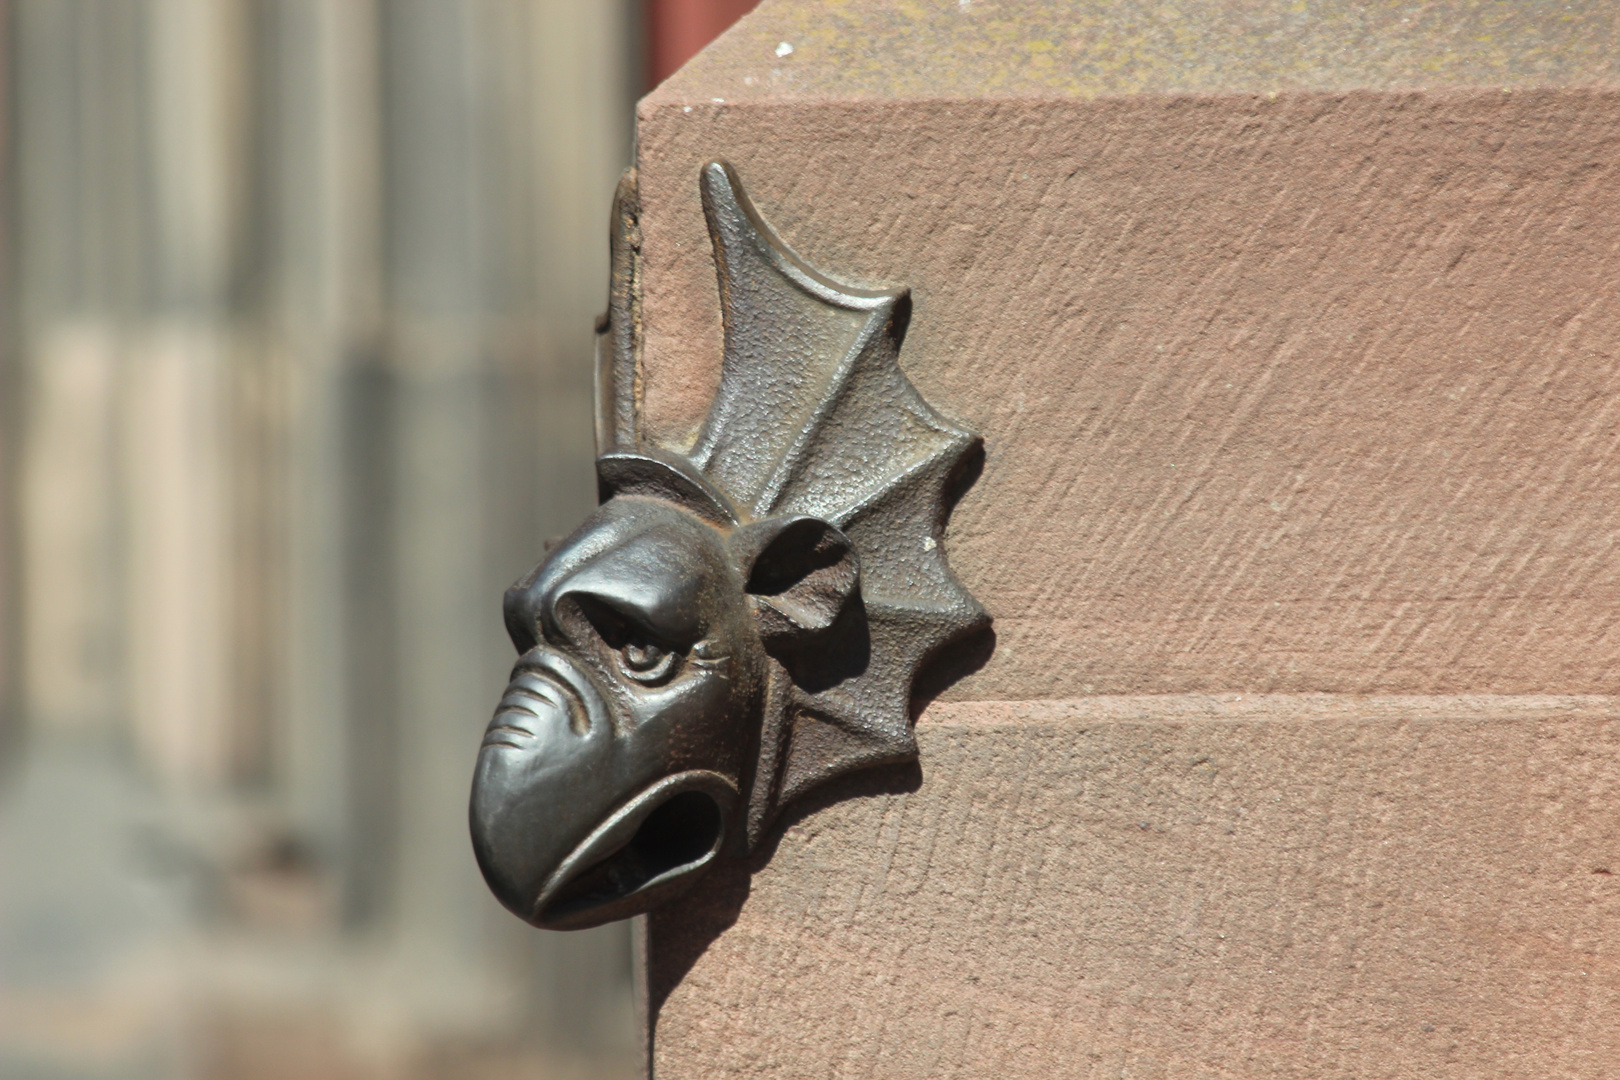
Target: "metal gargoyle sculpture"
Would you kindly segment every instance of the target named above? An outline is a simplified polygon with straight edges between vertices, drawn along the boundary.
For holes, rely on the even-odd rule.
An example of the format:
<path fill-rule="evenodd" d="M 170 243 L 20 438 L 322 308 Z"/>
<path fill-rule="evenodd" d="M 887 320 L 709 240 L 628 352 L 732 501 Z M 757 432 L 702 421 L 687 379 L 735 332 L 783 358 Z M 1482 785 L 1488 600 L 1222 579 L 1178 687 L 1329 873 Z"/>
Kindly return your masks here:
<path fill-rule="evenodd" d="M 598 330 L 598 510 L 505 594 L 505 624 L 521 656 L 484 738 L 469 807 L 475 852 L 487 881 L 504 906 L 538 927 L 573 930 L 641 913 L 689 885 L 719 858 L 754 850 L 781 807 L 813 786 L 854 769 L 915 759 L 910 707 L 914 675 L 930 653 L 988 623 L 986 614 L 948 570 L 940 545 L 954 473 L 979 440 L 926 405 L 896 363 L 910 305 L 907 293 L 855 289 L 814 272 L 779 240 L 751 206 L 730 167 L 714 162 L 701 172 L 702 195 L 717 266 L 725 332 L 721 382 L 705 423 L 689 449 L 655 446 L 639 435 L 639 211 L 633 172 L 621 183 L 615 206 L 610 311 Z"/>

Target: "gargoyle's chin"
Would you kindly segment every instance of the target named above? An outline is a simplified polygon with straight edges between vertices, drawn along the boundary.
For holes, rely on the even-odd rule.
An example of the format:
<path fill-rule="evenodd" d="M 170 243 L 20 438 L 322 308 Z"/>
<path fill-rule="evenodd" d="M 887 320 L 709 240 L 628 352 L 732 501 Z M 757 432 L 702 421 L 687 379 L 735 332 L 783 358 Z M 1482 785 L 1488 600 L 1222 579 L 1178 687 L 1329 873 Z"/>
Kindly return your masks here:
<path fill-rule="evenodd" d="M 710 867 L 723 849 L 738 793 L 732 782 L 718 773 L 700 770 L 677 773 L 655 782 L 622 805 L 566 856 L 540 889 L 528 921 L 539 927 L 560 930 L 581 929 L 639 914 L 688 887 Z"/>

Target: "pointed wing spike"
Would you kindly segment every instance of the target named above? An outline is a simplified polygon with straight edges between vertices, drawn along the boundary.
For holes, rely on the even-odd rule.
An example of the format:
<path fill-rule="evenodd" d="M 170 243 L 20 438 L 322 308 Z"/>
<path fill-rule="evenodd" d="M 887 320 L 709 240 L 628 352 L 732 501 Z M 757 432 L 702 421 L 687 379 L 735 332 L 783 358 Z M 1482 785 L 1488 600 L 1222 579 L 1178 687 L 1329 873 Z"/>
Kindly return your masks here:
<path fill-rule="evenodd" d="M 716 161 L 703 169 L 701 187 L 719 281 L 724 339 L 721 382 L 704 427 L 689 455 L 738 504 L 763 513 L 772 481 L 828 399 L 836 397 L 847 370 L 875 329 L 890 324 L 898 295 L 846 286 L 818 274 L 781 242 L 752 206 L 729 167 Z"/>

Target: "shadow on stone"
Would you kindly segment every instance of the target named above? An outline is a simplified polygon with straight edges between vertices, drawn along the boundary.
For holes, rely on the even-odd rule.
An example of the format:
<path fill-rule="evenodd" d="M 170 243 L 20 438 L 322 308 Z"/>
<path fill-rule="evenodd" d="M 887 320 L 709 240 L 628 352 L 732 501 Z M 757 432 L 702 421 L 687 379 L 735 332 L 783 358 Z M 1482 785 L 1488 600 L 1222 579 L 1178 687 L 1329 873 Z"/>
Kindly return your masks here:
<path fill-rule="evenodd" d="M 769 864 L 786 830 L 808 817 L 848 799 L 916 792 L 922 783 L 922 770 L 917 762 L 856 772 L 828 783 L 789 805 L 753 854 L 746 859 L 726 859 L 714 868 L 691 893 L 648 913 L 647 983 L 649 1035 L 655 1034 L 661 1006 L 719 936 L 735 924 L 749 896 L 752 875 Z"/>
<path fill-rule="evenodd" d="M 982 669 L 993 654 L 998 640 L 992 625 L 986 625 L 943 647 L 927 658 L 919 669 L 914 682 L 911 705 L 911 719 L 913 724 L 928 705 L 959 680 Z"/>

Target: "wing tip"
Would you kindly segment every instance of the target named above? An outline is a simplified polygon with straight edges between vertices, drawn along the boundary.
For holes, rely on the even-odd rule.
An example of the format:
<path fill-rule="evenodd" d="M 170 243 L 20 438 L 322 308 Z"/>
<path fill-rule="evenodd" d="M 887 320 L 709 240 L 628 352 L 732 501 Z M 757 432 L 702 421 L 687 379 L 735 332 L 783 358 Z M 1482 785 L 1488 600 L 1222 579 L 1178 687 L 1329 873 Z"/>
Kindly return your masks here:
<path fill-rule="evenodd" d="M 734 258 L 740 245 L 749 244 L 797 287 L 827 302 L 853 310 L 871 311 L 888 317 L 898 303 L 909 298 L 910 288 L 876 289 L 858 286 L 832 278 L 817 270 L 788 245 L 757 210 L 731 163 L 717 158 L 704 165 L 700 172 L 700 193 L 717 258 L 728 261 Z"/>

